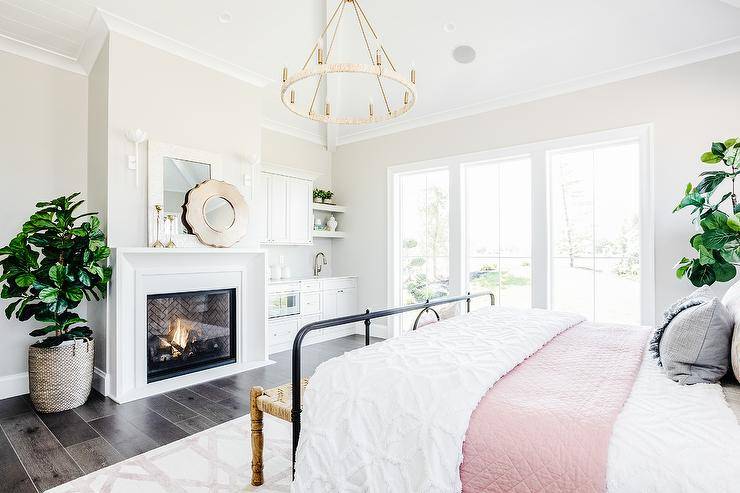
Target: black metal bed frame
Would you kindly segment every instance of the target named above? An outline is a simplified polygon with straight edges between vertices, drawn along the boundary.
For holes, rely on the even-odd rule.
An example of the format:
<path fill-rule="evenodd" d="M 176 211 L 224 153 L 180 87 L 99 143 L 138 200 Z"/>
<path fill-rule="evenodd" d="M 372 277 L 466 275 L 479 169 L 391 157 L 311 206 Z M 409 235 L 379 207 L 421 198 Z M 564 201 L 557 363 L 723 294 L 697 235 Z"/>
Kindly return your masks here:
<path fill-rule="evenodd" d="M 301 426 L 300 416 L 301 410 L 301 351 L 304 338 L 311 331 L 358 322 L 364 322 L 365 330 L 365 345 L 370 345 L 370 328 L 372 319 L 382 318 L 412 311 L 421 310 L 414 323 L 412 330 L 416 330 L 422 315 L 431 311 L 440 321 L 440 314 L 431 307 L 435 306 L 466 301 L 466 311 L 470 313 L 471 301 L 475 297 L 490 296 L 491 305 L 495 305 L 495 295 L 490 292 L 484 292 L 472 294 L 469 291 L 466 295 L 440 298 L 429 300 L 425 302 L 401 307 L 389 308 L 372 312 L 368 308 L 365 313 L 317 321 L 303 326 L 298 332 L 293 342 L 292 355 L 292 408 L 291 412 L 293 447 L 293 474 L 295 470 L 295 461 Z"/>

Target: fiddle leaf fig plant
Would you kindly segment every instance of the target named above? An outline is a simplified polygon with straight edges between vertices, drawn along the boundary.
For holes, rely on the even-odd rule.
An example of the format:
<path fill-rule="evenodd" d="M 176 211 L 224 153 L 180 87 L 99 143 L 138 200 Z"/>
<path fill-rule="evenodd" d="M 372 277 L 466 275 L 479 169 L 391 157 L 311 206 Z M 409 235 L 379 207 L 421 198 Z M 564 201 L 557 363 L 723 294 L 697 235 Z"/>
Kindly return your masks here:
<path fill-rule="evenodd" d="M 4 247 L 0 249 L 0 265 L 2 269 L 0 298 L 13 300 L 5 310 L 6 317 L 26 321 L 32 318 L 44 325 L 30 332 L 31 337 L 45 337 L 33 345 L 39 347 L 56 346 L 67 340 L 92 338 L 92 331 L 84 319 L 74 312 L 83 299 L 99 299 L 105 296 L 106 290 L 112 271 L 104 263 L 111 253 L 95 213 L 73 215 L 84 200 L 74 200 L 81 194 L 74 194 L 35 204 L 38 209 L 22 227 L 21 231 Z"/>
<path fill-rule="evenodd" d="M 709 150 L 701 155 L 701 161 L 708 165 L 720 165 L 721 169 L 715 169 L 700 173 L 701 179 L 697 185 L 688 184 L 683 197 L 674 212 L 689 207 L 692 217 L 692 222 L 697 225 L 701 232 L 691 237 L 690 244 L 697 253 L 696 258 L 682 258 L 675 266 L 677 278 L 687 277 L 695 286 L 710 285 L 717 281 L 724 282 L 734 279 L 737 272 L 736 265 L 740 264 L 740 210 L 735 189 L 735 182 L 740 170 L 740 138 L 734 138 L 721 142 L 714 142 Z M 717 198 L 715 195 L 726 181 L 729 181 L 727 191 Z"/>

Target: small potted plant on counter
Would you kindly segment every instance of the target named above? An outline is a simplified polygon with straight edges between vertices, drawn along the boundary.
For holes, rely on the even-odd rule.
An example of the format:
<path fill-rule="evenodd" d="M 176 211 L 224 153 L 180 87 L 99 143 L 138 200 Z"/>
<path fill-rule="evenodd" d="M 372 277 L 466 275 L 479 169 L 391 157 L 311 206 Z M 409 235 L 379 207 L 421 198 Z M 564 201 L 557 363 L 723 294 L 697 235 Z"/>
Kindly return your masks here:
<path fill-rule="evenodd" d="M 84 299 L 99 299 L 105 296 L 107 285 L 111 277 L 111 269 L 104 264 L 111 253 L 95 213 L 73 215 L 85 201 L 75 200 L 79 193 L 36 204 L 37 210 L 8 245 L 0 249 L 2 298 L 12 300 L 4 312 L 8 319 L 14 316 L 22 322 L 33 318 L 43 326 L 30 332 L 31 336 L 44 338 L 29 346 L 29 379 L 30 399 L 39 412 L 57 412 L 74 408 L 85 403 L 90 392 L 93 370 L 93 332 L 74 311 Z"/>

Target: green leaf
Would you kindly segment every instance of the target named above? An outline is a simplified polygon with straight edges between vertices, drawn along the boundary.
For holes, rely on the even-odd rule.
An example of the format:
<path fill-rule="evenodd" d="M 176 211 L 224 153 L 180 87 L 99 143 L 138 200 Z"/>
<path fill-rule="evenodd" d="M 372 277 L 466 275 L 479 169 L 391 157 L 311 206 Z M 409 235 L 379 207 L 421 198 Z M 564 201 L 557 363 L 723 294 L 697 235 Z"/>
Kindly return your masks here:
<path fill-rule="evenodd" d="M 48 274 L 50 279 L 54 282 L 55 286 L 60 287 L 64 280 L 65 274 L 65 270 L 63 265 L 57 263 L 52 266 L 49 270 Z"/>
<path fill-rule="evenodd" d="M 51 325 L 38 329 L 36 329 L 28 334 L 34 337 L 38 337 L 46 335 L 52 332 L 56 332 L 58 330 L 62 331 L 62 328 L 56 325 Z"/>
<path fill-rule="evenodd" d="M 701 158 L 700 158 L 703 163 L 710 164 L 714 164 L 719 163 L 722 159 L 722 157 L 716 155 L 711 152 L 706 152 L 701 155 Z"/>
<path fill-rule="evenodd" d="M 685 196 L 674 210 L 675 212 L 681 209 L 689 206 L 700 207 L 704 206 L 705 200 L 699 193 L 693 191 Z"/>
<path fill-rule="evenodd" d="M 707 231 L 702 234 L 702 244 L 707 248 L 717 250 L 722 249 L 726 243 L 738 237 L 737 233 L 719 229 L 716 229 Z"/>
<path fill-rule="evenodd" d="M 704 266 L 699 264 L 698 260 L 695 260 L 690 269 L 689 278 L 693 285 L 697 287 L 700 287 L 704 285 L 710 285 L 715 282 L 716 278 L 713 268 L 709 265 Z"/>
<path fill-rule="evenodd" d="M 725 248 L 719 251 L 720 254 L 725 261 L 729 263 L 740 263 L 740 246 L 728 247 L 726 244 Z"/>
<path fill-rule="evenodd" d="M 683 277 L 688 269 L 692 265 L 692 261 L 684 256 L 681 260 L 674 265 L 674 269 L 676 269 L 676 275 L 679 279 Z"/>
<path fill-rule="evenodd" d="M 703 239 L 702 234 L 695 234 L 695 235 L 691 237 L 690 242 L 691 246 L 698 251 L 698 249 L 702 244 L 703 246 Z"/>
<path fill-rule="evenodd" d="M 685 195 L 687 195 L 692 191 L 693 187 L 692 183 L 688 183 L 685 190 Z M 413 239 L 412 241 L 414 241 Z"/>
<path fill-rule="evenodd" d="M 28 287 L 33 285 L 36 280 L 32 274 L 26 273 L 27 274 L 22 274 L 15 278 L 16 284 L 20 287 Z"/>
<path fill-rule="evenodd" d="M 12 315 L 16 308 L 23 300 L 18 300 L 16 301 L 11 303 L 6 307 L 5 311 L 5 315 L 7 319 L 11 319 Z"/>
<path fill-rule="evenodd" d="M 734 146 L 738 141 L 738 139 L 736 138 L 732 138 L 725 141 L 724 144 L 726 148 L 730 148 Z"/>
<path fill-rule="evenodd" d="M 698 249 L 699 255 L 699 263 L 702 265 L 710 265 L 716 263 L 712 252 L 708 250 L 705 246 L 701 245 Z"/>
<path fill-rule="evenodd" d="M 728 222 L 728 216 L 723 212 L 719 211 L 715 211 L 700 221 L 700 225 L 704 231 L 712 230 L 717 229 L 726 229 Z"/>
<path fill-rule="evenodd" d="M 65 293 L 65 297 L 70 301 L 75 302 L 80 302 L 84 297 L 82 289 L 78 287 L 70 287 Z"/>
<path fill-rule="evenodd" d="M 43 302 L 48 304 L 56 302 L 58 298 L 59 294 L 59 289 L 57 288 L 49 287 L 42 290 L 39 294 L 39 299 Z"/>
<path fill-rule="evenodd" d="M 723 142 L 713 142 L 711 148 L 711 152 L 716 156 L 718 156 L 722 157 L 727 148 L 726 147 Z"/>
<path fill-rule="evenodd" d="M 722 282 L 726 282 L 732 280 L 736 276 L 737 272 L 736 267 L 729 263 L 723 261 L 719 262 L 718 260 L 713 266 L 713 270 L 715 274 L 716 281 Z"/>
<path fill-rule="evenodd" d="M 733 230 L 736 231 L 740 232 L 740 214 L 736 213 L 733 215 L 728 217 L 727 224 L 728 227 Z"/>
<path fill-rule="evenodd" d="M 717 188 L 725 179 L 729 175 L 725 172 L 719 172 L 711 175 L 705 176 L 699 183 L 696 187 L 696 190 L 701 193 L 710 193 L 714 192 Z"/>

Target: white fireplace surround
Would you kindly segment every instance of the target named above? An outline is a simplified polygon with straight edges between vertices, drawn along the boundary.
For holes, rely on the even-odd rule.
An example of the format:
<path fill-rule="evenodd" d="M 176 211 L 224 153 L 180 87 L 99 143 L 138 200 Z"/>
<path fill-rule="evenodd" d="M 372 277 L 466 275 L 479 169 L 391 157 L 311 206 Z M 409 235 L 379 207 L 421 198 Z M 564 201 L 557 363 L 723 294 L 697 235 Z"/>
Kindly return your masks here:
<path fill-rule="evenodd" d="M 112 255 L 114 274 L 107 305 L 107 330 L 104 338 L 96 334 L 96 355 L 95 388 L 119 403 L 126 402 L 222 377 L 269 364 L 266 331 L 265 277 L 266 255 L 263 250 L 185 248 L 165 249 L 143 248 L 115 248 Z M 199 291 L 236 288 L 236 363 L 198 371 L 147 384 L 147 296 L 153 294 Z"/>

